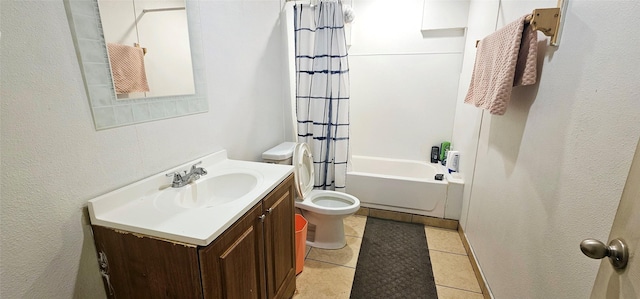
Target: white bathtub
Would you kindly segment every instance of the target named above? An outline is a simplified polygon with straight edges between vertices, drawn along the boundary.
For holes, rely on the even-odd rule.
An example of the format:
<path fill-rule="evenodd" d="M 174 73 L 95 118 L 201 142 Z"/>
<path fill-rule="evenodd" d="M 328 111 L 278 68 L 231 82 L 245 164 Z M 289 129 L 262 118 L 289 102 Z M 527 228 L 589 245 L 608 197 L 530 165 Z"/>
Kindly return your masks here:
<path fill-rule="evenodd" d="M 456 178 L 445 172 L 445 168 L 441 165 L 418 161 L 361 156 L 353 155 L 351 159 L 350 169 L 347 173 L 346 186 L 346 192 L 355 196 L 360 200 L 361 206 L 449 219 L 460 219 L 462 203 L 463 184 L 462 179 Z M 445 178 L 442 182 L 435 180 L 435 174 L 445 174 Z"/>

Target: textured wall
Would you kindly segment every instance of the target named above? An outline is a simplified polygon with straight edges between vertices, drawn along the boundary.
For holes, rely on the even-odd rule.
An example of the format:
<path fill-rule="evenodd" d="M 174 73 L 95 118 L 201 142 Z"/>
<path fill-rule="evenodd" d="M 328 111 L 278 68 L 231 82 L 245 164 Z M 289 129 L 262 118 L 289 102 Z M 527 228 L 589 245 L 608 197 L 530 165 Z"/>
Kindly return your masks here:
<path fill-rule="evenodd" d="M 640 39 L 631 24 L 640 12 L 640 3 L 636 1 L 607 1 L 605 5 L 596 1 L 569 1 L 560 47 L 542 46 L 540 62 L 542 68 L 538 85 L 515 89 L 507 114 L 494 117 L 485 112 L 482 120 L 473 185 L 466 203 L 468 214 L 463 222 L 466 233 L 495 298 L 588 298 L 600 263 L 584 257 L 578 247 L 580 240 L 591 237 L 606 241 L 640 134 L 638 91 L 640 56 Z M 497 21 L 500 27 L 537 7 L 555 7 L 556 1 L 503 1 Z M 456 125 L 461 125 L 453 139 L 476 135 L 472 124 L 480 119 L 463 120 L 464 113 L 456 116 Z M 471 11 L 469 27 L 485 27 L 496 21 L 492 18 L 479 18 Z M 462 153 L 462 160 L 475 155 L 473 151 Z M 472 72 L 466 61 L 462 73 Z"/>
<path fill-rule="evenodd" d="M 284 140 L 285 124 L 282 77 L 283 73 L 282 37 L 279 23 L 280 1 L 207 1 L 200 4 L 206 68 L 210 111 L 206 113 L 100 131 L 95 131 L 63 1 L 8 1 L 2 3 L 1 22 L 2 33 L 1 46 L 1 170 L 2 175 L 0 213 L 0 289 L 0 298 L 98 298 L 104 296 L 91 235 L 82 211 L 88 199 L 225 147 L 231 158 L 257 160 L 264 150 Z"/>

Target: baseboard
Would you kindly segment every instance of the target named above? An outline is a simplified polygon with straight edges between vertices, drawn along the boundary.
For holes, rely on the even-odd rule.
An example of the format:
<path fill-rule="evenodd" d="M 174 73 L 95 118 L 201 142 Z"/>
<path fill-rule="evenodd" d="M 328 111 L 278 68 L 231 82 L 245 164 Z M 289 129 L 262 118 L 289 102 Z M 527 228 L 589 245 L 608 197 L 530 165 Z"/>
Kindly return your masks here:
<path fill-rule="evenodd" d="M 484 299 L 491 299 L 493 298 L 489 292 L 489 288 L 481 272 L 475 256 L 469 244 L 465 234 L 461 226 L 459 224 L 458 228 L 458 232 L 468 257 L 472 266 L 473 270 L 481 289 Z"/>
<path fill-rule="evenodd" d="M 401 212 L 392 211 L 365 207 L 362 207 L 354 214 L 364 216 L 378 218 L 411 223 L 418 223 L 429 226 L 450 229 L 456 229 L 459 225 L 458 220 L 447 219 Z"/>

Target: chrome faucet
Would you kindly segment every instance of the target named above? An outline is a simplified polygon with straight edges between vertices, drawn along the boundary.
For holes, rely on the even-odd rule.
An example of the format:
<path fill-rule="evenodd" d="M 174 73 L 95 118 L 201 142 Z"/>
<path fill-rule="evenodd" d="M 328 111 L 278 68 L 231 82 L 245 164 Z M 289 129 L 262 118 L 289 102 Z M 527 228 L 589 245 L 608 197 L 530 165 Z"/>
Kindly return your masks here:
<path fill-rule="evenodd" d="M 183 173 L 178 172 L 170 173 L 166 174 L 167 177 L 173 177 L 173 181 L 171 187 L 174 188 L 179 188 L 184 186 L 194 181 L 199 179 L 201 175 L 206 175 L 207 173 L 206 169 L 196 166 L 202 163 L 202 161 L 200 161 L 193 165 L 192 164 L 190 171 L 187 173 L 186 169 Z"/>

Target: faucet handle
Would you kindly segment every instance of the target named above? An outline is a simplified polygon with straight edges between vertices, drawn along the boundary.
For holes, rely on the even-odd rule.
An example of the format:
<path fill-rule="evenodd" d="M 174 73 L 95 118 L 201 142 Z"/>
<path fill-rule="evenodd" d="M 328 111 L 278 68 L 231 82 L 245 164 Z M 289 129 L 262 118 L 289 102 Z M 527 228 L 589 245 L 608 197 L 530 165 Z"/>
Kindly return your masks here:
<path fill-rule="evenodd" d="M 196 166 L 202 164 L 202 161 L 200 161 L 191 166 L 191 173 L 197 174 L 198 175 L 196 179 L 198 179 L 200 175 L 206 175 L 207 173 L 206 169 L 201 167 L 198 167 Z"/>
<path fill-rule="evenodd" d="M 191 169 L 192 171 L 197 168 L 198 165 L 202 164 L 202 161 L 200 161 L 196 163 L 191 166 Z"/>
<path fill-rule="evenodd" d="M 165 174 L 167 177 L 173 177 L 173 181 L 176 182 L 180 182 L 182 179 L 182 174 L 181 174 L 178 172 L 174 172 Z"/>

